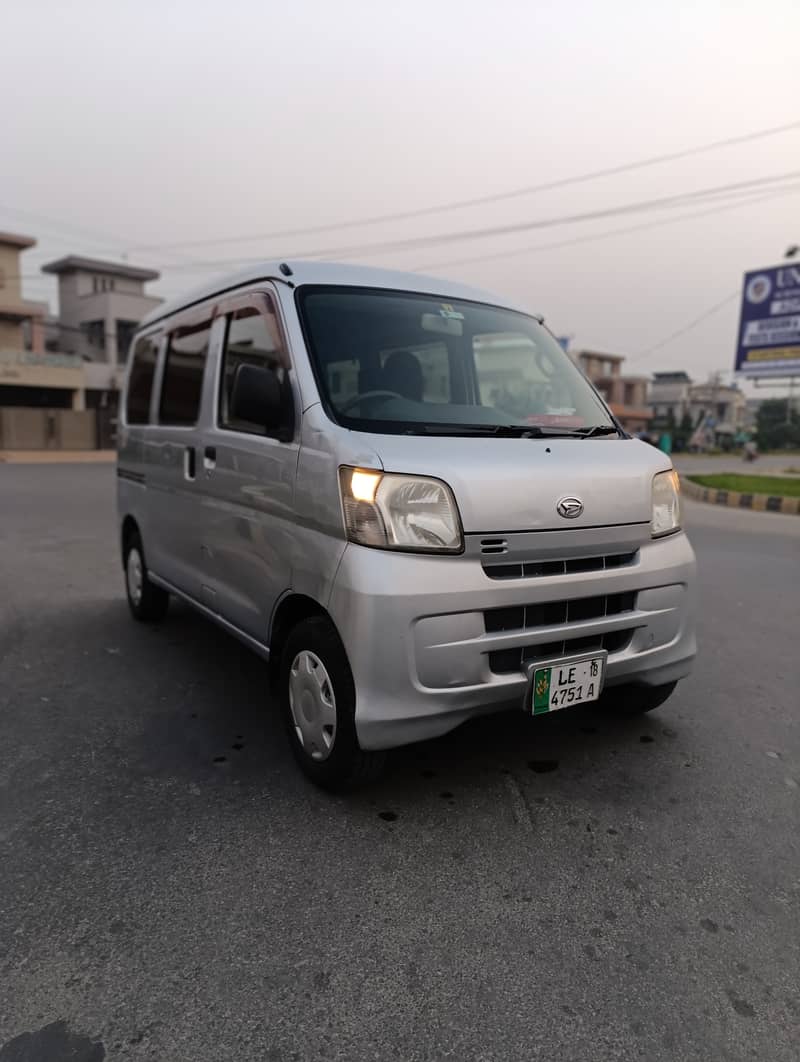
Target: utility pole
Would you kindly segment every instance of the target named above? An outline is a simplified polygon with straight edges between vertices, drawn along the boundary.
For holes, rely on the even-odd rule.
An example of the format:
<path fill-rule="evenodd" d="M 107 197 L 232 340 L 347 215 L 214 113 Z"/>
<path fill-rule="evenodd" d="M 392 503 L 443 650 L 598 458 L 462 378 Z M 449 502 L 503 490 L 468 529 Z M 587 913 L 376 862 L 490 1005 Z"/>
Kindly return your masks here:
<path fill-rule="evenodd" d="M 786 416 L 786 424 L 791 426 L 794 407 L 794 386 L 796 377 L 792 375 L 789 379 L 789 393 L 787 397 Z M 792 244 L 787 249 L 784 255 L 785 259 L 791 259 L 800 255 L 800 244 Z"/>

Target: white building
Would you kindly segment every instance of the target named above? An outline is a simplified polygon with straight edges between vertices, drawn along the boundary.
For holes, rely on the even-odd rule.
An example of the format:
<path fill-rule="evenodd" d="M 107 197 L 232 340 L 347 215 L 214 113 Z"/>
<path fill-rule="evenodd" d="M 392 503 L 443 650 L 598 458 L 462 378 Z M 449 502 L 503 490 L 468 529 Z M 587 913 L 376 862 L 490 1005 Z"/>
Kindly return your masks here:
<path fill-rule="evenodd" d="M 650 384 L 648 401 L 654 417 L 659 421 L 666 421 L 671 415 L 675 423 L 679 424 L 684 416 L 690 409 L 692 381 L 685 371 L 675 371 L 671 372 L 655 372 Z"/>
<path fill-rule="evenodd" d="M 49 263 L 42 267 L 43 272 L 57 275 L 59 304 L 57 348 L 62 352 L 80 356 L 86 364 L 85 369 L 88 406 L 94 407 L 105 403 L 108 393 L 118 391 L 131 337 L 138 323 L 163 300 L 145 293 L 144 283 L 159 278 L 158 271 L 72 255 Z"/>

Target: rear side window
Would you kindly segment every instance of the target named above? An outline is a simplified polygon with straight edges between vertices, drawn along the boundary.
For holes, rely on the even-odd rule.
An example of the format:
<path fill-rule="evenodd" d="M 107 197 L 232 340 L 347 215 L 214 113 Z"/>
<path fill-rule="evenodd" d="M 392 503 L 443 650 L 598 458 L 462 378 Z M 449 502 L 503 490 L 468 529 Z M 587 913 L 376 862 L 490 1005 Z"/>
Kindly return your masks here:
<path fill-rule="evenodd" d="M 267 299 L 268 313 L 264 313 L 255 307 L 245 306 L 228 317 L 223 357 L 219 405 L 219 426 L 225 428 L 254 434 L 265 435 L 265 426 L 231 417 L 229 413 L 230 398 L 237 369 L 242 363 L 270 368 L 277 376 L 283 386 L 287 385 L 283 346 L 275 312 L 271 301 Z"/>
<path fill-rule="evenodd" d="M 191 426 L 196 425 L 199 414 L 205 365 L 208 352 L 211 320 L 198 325 L 177 329 L 169 337 L 161 394 L 159 420 L 162 425 Z"/>
<path fill-rule="evenodd" d="M 139 339 L 134 348 L 128 384 L 126 410 L 127 424 L 148 424 L 150 404 L 158 347 L 158 336 L 147 336 Z"/>

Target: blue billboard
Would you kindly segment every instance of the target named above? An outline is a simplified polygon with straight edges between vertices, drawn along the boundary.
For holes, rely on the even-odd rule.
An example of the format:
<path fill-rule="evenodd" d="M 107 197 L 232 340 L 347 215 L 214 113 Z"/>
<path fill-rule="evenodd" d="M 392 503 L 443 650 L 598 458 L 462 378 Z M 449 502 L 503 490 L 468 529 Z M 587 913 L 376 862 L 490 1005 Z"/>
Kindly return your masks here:
<path fill-rule="evenodd" d="M 800 265 L 786 265 L 749 272 L 744 275 L 735 370 L 749 377 L 784 377 L 800 375 Z"/>

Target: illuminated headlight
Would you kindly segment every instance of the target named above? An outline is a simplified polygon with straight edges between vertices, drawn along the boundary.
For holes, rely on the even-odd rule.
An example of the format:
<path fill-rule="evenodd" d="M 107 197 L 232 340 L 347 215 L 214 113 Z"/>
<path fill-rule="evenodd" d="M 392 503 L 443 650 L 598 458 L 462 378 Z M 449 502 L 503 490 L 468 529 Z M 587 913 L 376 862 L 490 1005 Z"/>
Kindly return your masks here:
<path fill-rule="evenodd" d="M 655 475 L 652 485 L 652 502 L 651 533 L 654 538 L 665 535 L 680 529 L 680 505 L 679 478 L 675 469 Z"/>
<path fill-rule="evenodd" d="M 349 539 L 362 545 L 386 549 L 425 552 L 460 553 L 463 548 L 463 540 L 457 507 L 450 488 L 444 483 L 436 479 L 344 467 L 339 468 L 340 486 L 346 531 Z"/>

